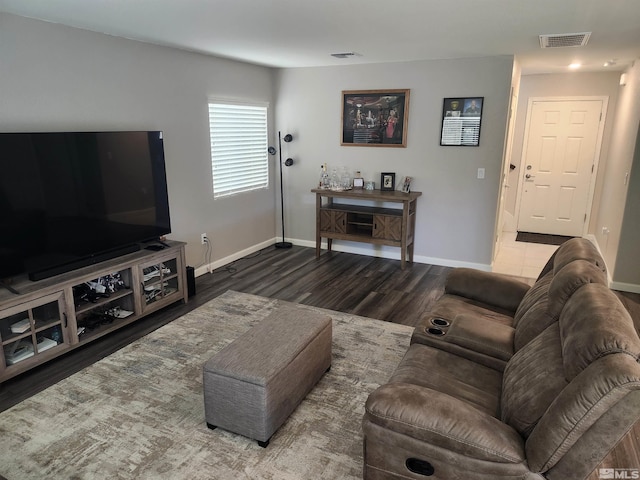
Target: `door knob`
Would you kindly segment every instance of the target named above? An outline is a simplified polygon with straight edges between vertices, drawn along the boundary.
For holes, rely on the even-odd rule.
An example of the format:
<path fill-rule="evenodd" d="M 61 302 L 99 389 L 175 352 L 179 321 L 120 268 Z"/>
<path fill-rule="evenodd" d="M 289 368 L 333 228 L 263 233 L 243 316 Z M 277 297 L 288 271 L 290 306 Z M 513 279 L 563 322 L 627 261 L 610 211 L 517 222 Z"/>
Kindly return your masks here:
<path fill-rule="evenodd" d="M 525 178 L 528 179 L 534 178 L 532 175 L 528 174 L 527 175 L 526 173 Z"/>

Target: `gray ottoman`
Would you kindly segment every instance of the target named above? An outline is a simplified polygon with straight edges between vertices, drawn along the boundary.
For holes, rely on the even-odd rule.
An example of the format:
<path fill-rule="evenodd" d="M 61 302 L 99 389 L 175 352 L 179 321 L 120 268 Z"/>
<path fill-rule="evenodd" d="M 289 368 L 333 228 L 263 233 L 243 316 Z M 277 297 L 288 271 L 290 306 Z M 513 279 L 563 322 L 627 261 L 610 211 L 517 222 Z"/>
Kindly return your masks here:
<path fill-rule="evenodd" d="M 279 308 L 219 352 L 204 364 L 203 375 L 205 413 L 208 428 L 220 427 L 258 441 L 260 446 L 266 447 L 272 434 L 279 428 L 331 365 L 332 317 L 293 307 L 285 306 Z"/>

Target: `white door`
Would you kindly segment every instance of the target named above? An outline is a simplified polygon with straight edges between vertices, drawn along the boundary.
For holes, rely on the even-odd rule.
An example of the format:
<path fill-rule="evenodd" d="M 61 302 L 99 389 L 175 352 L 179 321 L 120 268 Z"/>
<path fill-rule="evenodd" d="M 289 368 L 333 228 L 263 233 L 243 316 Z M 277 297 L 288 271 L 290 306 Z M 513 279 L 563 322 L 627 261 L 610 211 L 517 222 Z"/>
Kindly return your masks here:
<path fill-rule="evenodd" d="M 573 236 L 582 236 L 587 216 L 587 208 L 590 203 L 590 190 L 599 143 L 601 114 L 603 106 L 602 100 L 567 100 L 563 101 L 532 101 L 528 131 L 525 136 L 522 190 L 517 231 Z"/>

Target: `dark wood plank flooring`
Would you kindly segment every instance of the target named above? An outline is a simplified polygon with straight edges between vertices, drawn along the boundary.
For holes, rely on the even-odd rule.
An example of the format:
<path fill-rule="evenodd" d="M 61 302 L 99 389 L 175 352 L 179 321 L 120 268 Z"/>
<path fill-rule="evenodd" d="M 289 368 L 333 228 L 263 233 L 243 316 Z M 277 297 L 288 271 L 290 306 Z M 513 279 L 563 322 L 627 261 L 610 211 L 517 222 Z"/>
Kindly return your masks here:
<path fill-rule="evenodd" d="M 21 375 L 0 384 L 0 412 L 35 394 L 192 310 L 229 290 L 239 291 L 412 326 L 443 292 L 445 276 L 451 268 L 424 264 L 408 264 L 405 270 L 400 269 L 400 261 L 336 252 L 325 252 L 316 260 L 314 248 L 293 246 L 290 250 L 269 247 L 196 279 L 196 294 L 185 304 L 176 304 Z M 601 465 L 605 467 L 640 468 L 640 427 L 631 431 Z M 620 297 L 640 326 L 640 295 L 620 293 Z M 598 480 L 597 469 L 588 480 Z"/>
<path fill-rule="evenodd" d="M 443 281 L 448 268 L 421 264 L 410 265 L 401 271 L 399 261 L 335 252 L 325 253 L 317 260 L 315 256 L 315 249 L 295 246 L 290 249 L 267 248 L 196 279 L 196 295 L 186 304 L 176 304 L 31 370 L 0 385 L 0 412 L 67 377 L 229 290 L 233 290 L 389 321 L 411 325 L 443 292 Z"/>

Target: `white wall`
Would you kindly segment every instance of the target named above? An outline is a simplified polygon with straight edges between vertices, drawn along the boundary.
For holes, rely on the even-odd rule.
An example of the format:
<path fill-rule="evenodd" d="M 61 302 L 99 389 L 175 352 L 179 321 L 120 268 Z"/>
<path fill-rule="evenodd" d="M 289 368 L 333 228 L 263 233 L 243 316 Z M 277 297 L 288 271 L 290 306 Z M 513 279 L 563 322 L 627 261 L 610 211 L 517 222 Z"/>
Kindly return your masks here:
<path fill-rule="evenodd" d="M 274 71 L 266 68 L 138 42 L 0 13 L 0 131 L 129 130 L 163 130 L 173 233 L 170 238 L 188 242 L 187 263 L 194 266 L 202 262 L 203 252 L 200 242 L 200 233 L 207 232 L 213 244 L 213 261 L 273 239 L 275 235 L 275 187 L 256 193 L 214 201 L 212 196 L 207 103 L 209 97 L 245 99 L 274 103 Z"/>
<path fill-rule="evenodd" d="M 627 84 L 620 87 L 620 97 L 610 152 L 609 164 L 604 181 L 604 189 L 609 194 L 603 195 L 600 207 L 600 213 L 595 231 L 596 237 L 604 252 L 606 262 L 612 274 L 614 288 L 640 293 L 640 243 L 638 239 L 640 234 L 640 148 L 638 136 L 640 121 L 640 61 L 636 60 L 635 65 L 627 70 Z M 602 227 L 607 227 L 611 232 L 603 236 Z"/>
<path fill-rule="evenodd" d="M 344 165 L 379 184 L 381 171 L 395 172 L 397 181 L 407 175 L 413 177 L 412 190 L 422 192 L 417 209 L 415 259 L 420 262 L 450 265 L 467 265 L 488 268 L 491 258 L 513 64 L 513 57 L 504 56 L 475 59 L 447 60 L 320 68 L 287 69 L 279 71 L 277 117 L 277 129 L 294 135 L 294 141 L 283 148 L 283 157 L 291 156 L 297 162 L 284 171 L 286 237 L 298 244 L 315 245 L 315 196 L 309 190 L 317 186 L 321 164 L 326 162 L 329 167 Z M 410 97 L 407 148 L 341 146 L 341 91 L 345 90 L 410 88 Z M 484 97 L 480 147 L 444 147 L 439 145 L 443 100 L 447 97 Z M 399 249 L 383 249 L 369 245 L 334 241 L 334 248 L 399 258 Z M 477 179 L 478 167 L 486 168 L 486 179 Z"/>

